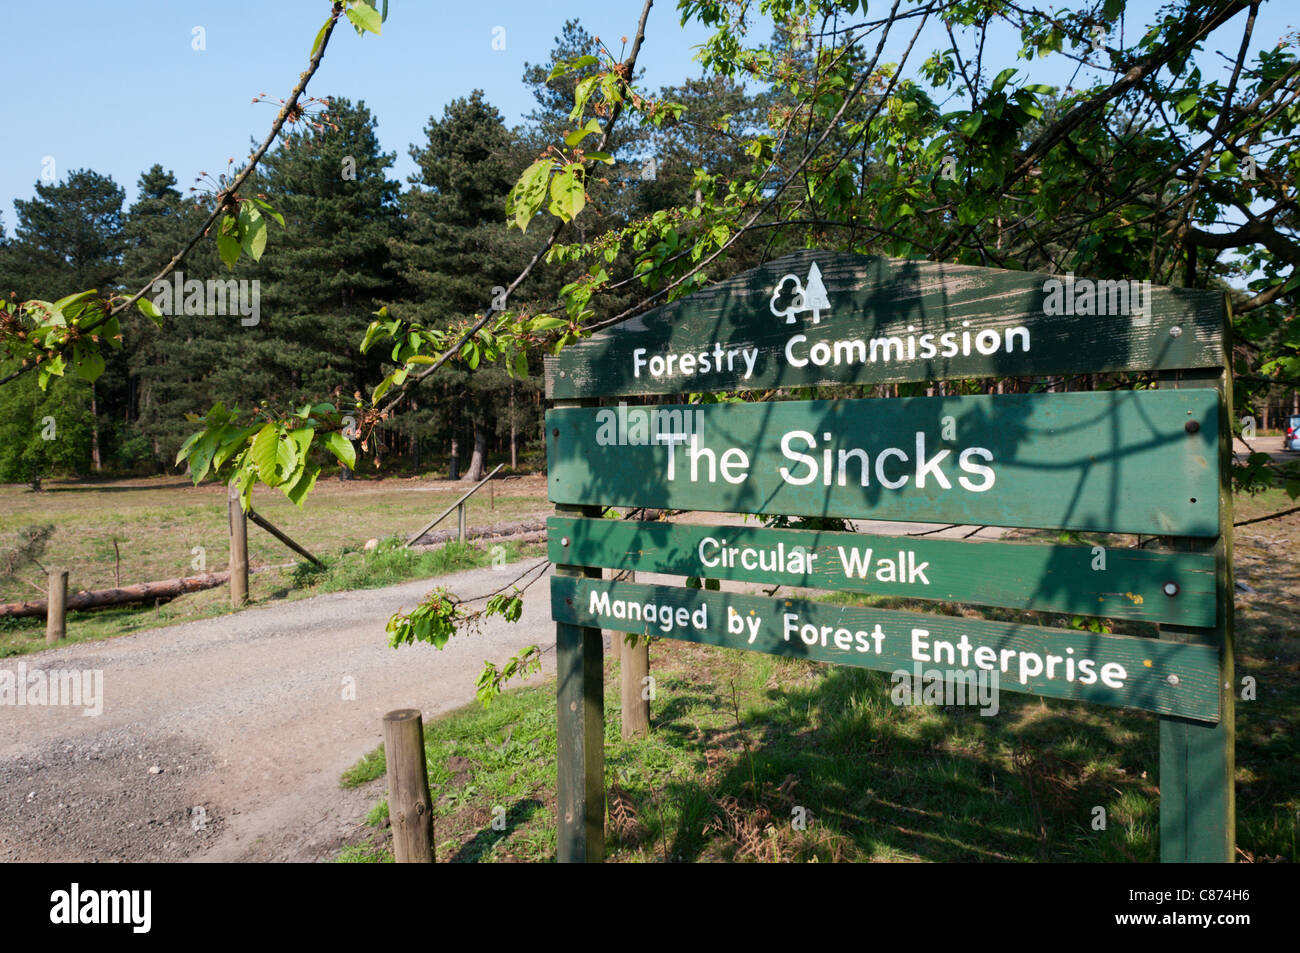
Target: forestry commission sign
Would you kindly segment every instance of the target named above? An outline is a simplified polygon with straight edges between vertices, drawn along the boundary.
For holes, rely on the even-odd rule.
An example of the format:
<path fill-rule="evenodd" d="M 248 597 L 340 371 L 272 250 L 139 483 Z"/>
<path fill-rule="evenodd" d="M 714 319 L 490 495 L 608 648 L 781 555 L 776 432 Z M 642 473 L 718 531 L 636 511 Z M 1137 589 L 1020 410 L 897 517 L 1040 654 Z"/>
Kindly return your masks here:
<path fill-rule="evenodd" d="M 864 383 L 1211 367 L 1221 361 L 1223 336 L 1221 295 L 1153 286 L 1148 282 L 1110 281 L 928 263 L 802 252 L 716 285 L 570 346 L 558 357 L 547 359 L 547 396 L 556 399 L 579 397 L 745 390 L 838 383 Z"/>
<path fill-rule="evenodd" d="M 559 509 L 547 528 L 559 665 L 561 860 L 598 857 L 602 794 L 600 629 L 650 635 L 894 672 L 935 667 L 1013 691 L 1150 711 L 1161 716 L 1162 858 L 1232 859 L 1231 626 L 1230 390 L 1225 367 L 1226 304 L 1220 294 L 1150 286 L 1150 282 L 1041 275 L 809 251 L 785 257 L 578 342 L 547 363 L 547 393 L 557 402 L 546 418 L 549 495 Z M 1158 387 L 940 397 L 810 400 L 770 392 L 762 400 L 629 406 L 629 396 L 707 392 L 1112 372 L 1157 373 Z M 624 522 L 595 518 L 610 506 L 822 519 L 879 519 L 1130 535 L 1103 546 L 1041 541 L 971 541 L 752 525 Z M 1059 628 L 1056 615 L 1036 624 L 825 603 L 807 596 L 808 588 L 1157 623 L 1161 637 Z M 772 586 L 764 596 L 602 579 L 602 567 Z"/>

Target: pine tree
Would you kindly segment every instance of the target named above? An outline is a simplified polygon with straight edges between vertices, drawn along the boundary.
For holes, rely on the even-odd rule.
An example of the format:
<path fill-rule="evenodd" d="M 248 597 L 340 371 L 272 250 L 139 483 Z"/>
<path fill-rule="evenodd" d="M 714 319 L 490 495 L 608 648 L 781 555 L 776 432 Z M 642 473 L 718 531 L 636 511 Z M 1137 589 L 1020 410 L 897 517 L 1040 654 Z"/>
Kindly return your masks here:
<path fill-rule="evenodd" d="M 268 254 L 250 274 L 262 280 L 259 324 L 239 329 L 241 357 L 213 377 L 220 392 L 246 400 L 254 395 L 284 403 L 332 397 L 347 400 L 379 379 L 379 355 L 363 356 L 358 347 L 375 310 L 395 297 L 397 284 L 388 242 L 398 233 L 398 183 L 387 176 L 396 154 L 380 152 L 375 120 L 364 103 L 341 98 L 332 100 L 327 115 L 291 134 L 264 161 L 263 174 L 255 187 L 285 219 L 284 231 L 273 225 Z"/>
<path fill-rule="evenodd" d="M 498 111 L 486 102 L 481 91 L 448 104 L 441 119 L 429 119 L 426 145 L 410 149 L 419 169 L 402 198 L 406 232 L 394 248 L 408 292 L 396 312 L 404 318 L 434 327 L 453 325 L 479 314 L 521 269 L 541 239 L 505 229 L 504 199 L 529 158 L 527 147 L 519 146 L 519 136 L 507 129 Z M 464 478 L 477 479 L 483 470 L 488 438 L 494 434 L 500 410 L 509 406 L 511 383 L 503 369 L 485 364 L 475 369 L 449 363 L 415 400 L 419 410 L 404 410 L 398 427 L 417 437 L 420 432 L 439 432 L 450 440 L 450 478 L 461 479 L 463 437 L 473 435 L 473 452 Z M 507 306 L 516 307 L 532 289 L 521 288 Z M 515 383 L 516 391 L 531 385 Z"/>
<path fill-rule="evenodd" d="M 122 207 L 126 194 L 111 178 L 89 170 L 74 170 L 60 183 L 37 183 L 35 199 L 14 201 L 18 216 L 12 247 L 19 286 L 15 289 L 21 299 L 55 300 L 68 294 L 93 288 L 105 293 L 116 290 L 124 245 Z"/>
<path fill-rule="evenodd" d="M 111 178 L 85 169 L 72 171 L 62 183 L 37 183 L 35 199 L 14 201 L 18 216 L 14 240 L 5 248 L 12 288 L 20 300 L 36 298 L 51 301 L 76 292 L 94 289 L 107 296 L 118 289 L 124 243 L 122 209 L 125 193 Z M 104 373 L 93 384 L 82 381 L 71 382 L 72 393 L 87 393 L 94 423 L 90 428 L 89 460 L 68 465 L 81 470 L 84 463 L 99 472 L 106 450 L 111 450 L 113 429 L 122 418 L 127 402 L 126 360 L 121 351 L 108 349 Z M 42 403 L 45 398 L 30 390 L 36 383 L 24 381 L 23 405 Z M 108 447 L 101 442 L 101 430 L 107 428 Z"/>
<path fill-rule="evenodd" d="M 209 378 L 214 367 L 224 358 L 238 360 L 238 321 L 228 317 L 176 313 L 165 316 L 161 329 L 134 310 L 124 316 L 134 424 L 119 446 L 119 462 L 128 467 L 148 460 L 157 471 L 171 466 L 178 448 L 194 427 L 184 416 L 188 413 L 204 413 L 223 395 L 217 394 Z M 199 229 L 210 210 L 208 203 L 183 198 L 173 175 L 156 164 L 139 177 L 137 199 L 129 209 L 125 228 L 124 285 L 133 292 L 146 284 Z M 180 268 L 181 279 L 219 277 L 222 269 L 213 241 L 202 241 L 191 250 Z"/>

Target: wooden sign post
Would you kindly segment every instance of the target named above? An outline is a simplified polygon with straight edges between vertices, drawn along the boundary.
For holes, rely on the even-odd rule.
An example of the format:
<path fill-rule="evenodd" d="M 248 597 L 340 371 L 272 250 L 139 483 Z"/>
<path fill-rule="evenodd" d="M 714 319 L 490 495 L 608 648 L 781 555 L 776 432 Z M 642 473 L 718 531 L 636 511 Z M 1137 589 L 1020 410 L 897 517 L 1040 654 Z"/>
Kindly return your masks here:
<path fill-rule="evenodd" d="M 1213 292 L 808 251 L 767 264 L 577 343 L 546 364 L 549 498 L 559 506 L 548 528 L 559 664 L 559 860 L 597 860 L 603 855 L 603 752 L 601 748 L 600 629 L 631 632 L 889 671 L 932 663 L 956 678 L 988 674 L 1007 690 L 1157 712 L 1160 719 L 1161 857 L 1166 861 L 1234 859 L 1230 419 L 1226 299 Z M 740 526 L 613 522 L 593 518 L 609 505 L 734 513 L 973 524 L 1162 537 L 1160 548 L 947 540 Z M 1156 622 L 1159 639 L 945 616 L 604 580 L 606 568 Z M 997 395 L 598 406 L 601 397 L 1115 372 L 1156 373 L 1159 387 Z"/>

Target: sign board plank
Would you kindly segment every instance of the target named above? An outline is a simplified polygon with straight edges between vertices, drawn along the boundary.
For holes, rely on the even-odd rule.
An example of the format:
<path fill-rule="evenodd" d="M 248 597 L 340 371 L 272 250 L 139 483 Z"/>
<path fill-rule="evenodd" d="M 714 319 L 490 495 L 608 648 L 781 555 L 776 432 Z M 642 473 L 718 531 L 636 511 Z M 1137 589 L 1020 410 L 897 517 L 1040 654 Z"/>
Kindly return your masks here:
<path fill-rule="evenodd" d="M 546 363 L 546 395 L 550 398 L 751 390 L 842 383 L 872 383 L 1206 367 L 1223 364 L 1224 295 L 1218 292 L 1153 286 L 1148 282 L 1114 281 L 806 250 L 770 262 L 572 344 Z"/>
<path fill-rule="evenodd" d="M 551 518 L 547 526 L 549 559 L 558 563 L 892 596 L 1211 627 L 1216 622 L 1215 585 L 1216 560 L 1212 554 L 1125 548 L 1097 550 L 1090 546 L 905 537 L 836 532 L 595 519 Z"/>
<path fill-rule="evenodd" d="M 717 404 L 644 408 L 558 408 L 547 413 L 549 495 L 551 501 L 821 517 L 863 518 L 1190 536 L 1216 536 L 1219 531 L 1218 395 L 1203 389 L 1178 391 L 1112 391 L 1051 394 Z"/>
<path fill-rule="evenodd" d="M 938 671 L 998 671 L 998 689 L 1157 712 L 1201 721 L 1216 722 L 1219 712 L 1219 650 L 1208 646 L 880 609 L 846 607 L 801 600 L 764 598 L 673 587 L 552 576 L 552 615 L 559 622 L 643 634 L 891 672 Z"/>

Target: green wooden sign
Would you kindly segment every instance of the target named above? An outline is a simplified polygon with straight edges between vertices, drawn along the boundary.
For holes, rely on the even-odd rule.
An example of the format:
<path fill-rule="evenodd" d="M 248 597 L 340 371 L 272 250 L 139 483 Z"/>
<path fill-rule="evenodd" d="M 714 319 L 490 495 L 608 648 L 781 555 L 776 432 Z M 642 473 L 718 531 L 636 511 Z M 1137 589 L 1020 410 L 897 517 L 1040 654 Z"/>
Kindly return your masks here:
<path fill-rule="evenodd" d="M 1149 282 L 1115 281 L 811 251 L 787 256 L 623 323 L 569 347 L 545 365 L 548 398 L 749 390 L 840 383 L 870 383 L 1220 366 L 1223 352 L 1224 298 L 1220 293 L 1150 286 Z"/>
<path fill-rule="evenodd" d="M 1112 281 L 807 251 L 781 258 L 594 335 L 546 361 L 546 394 L 558 403 L 545 417 L 549 492 L 558 509 L 548 533 L 557 652 L 559 860 L 598 860 L 604 851 L 602 628 L 760 651 L 955 682 L 995 678 L 1000 689 L 1151 711 L 1159 714 L 1162 860 L 1231 861 L 1235 856 L 1231 445 L 1226 298 L 1221 294 Z M 597 407 L 598 398 L 980 378 L 1121 372 L 1157 373 L 1156 389 L 897 399 L 784 400 Z M 750 514 L 971 524 L 1160 536 L 1156 548 L 1130 540 L 1102 548 L 1046 542 L 965 541 L 760 527 L 595 520 L 610 506 Z M 1161 637 L 1143 638 L 953 616 L 834 605 L 793 595 L 784 599 L 601 579 L 604 568 L 1155 622 Z"/>
<path fill-rule="evenodd" d="M 1215 647 L 909 612 L 839 606 L 797 599 L 774 599 L 656 585 L 558 577 L 552 577 L 552 616 L 561 622 L 888 671 L 914 672 L 914 664 L 941 671 L 997 672 L 999 689 L 1145 710 L 1213 722 L 1219 718 L 1218 651 Z"/>
<path fill-rule="evenodd" d="M 648 408 L 555 409 L 546 414 L 549 494 L 553 501 L 733 512 L 940 522 L 1212 537 L 1218 533 L 1218 395 L 1205 391 L 1112 391 L 1054 394 L 697 405 Z M 625 424 L 622 417 L 644 419 L 644 429 Z"/>
<path fill-rule="evenodd" d="M 551 518 L 547 524 L 548 555 L 553 562 L 687 576 L 1066 613 L 1213 627 L 1216 611 L 1216 562 L 1213 554 L 1069 545 L 902 537 L 838 532 L 594 519 Z"/>

